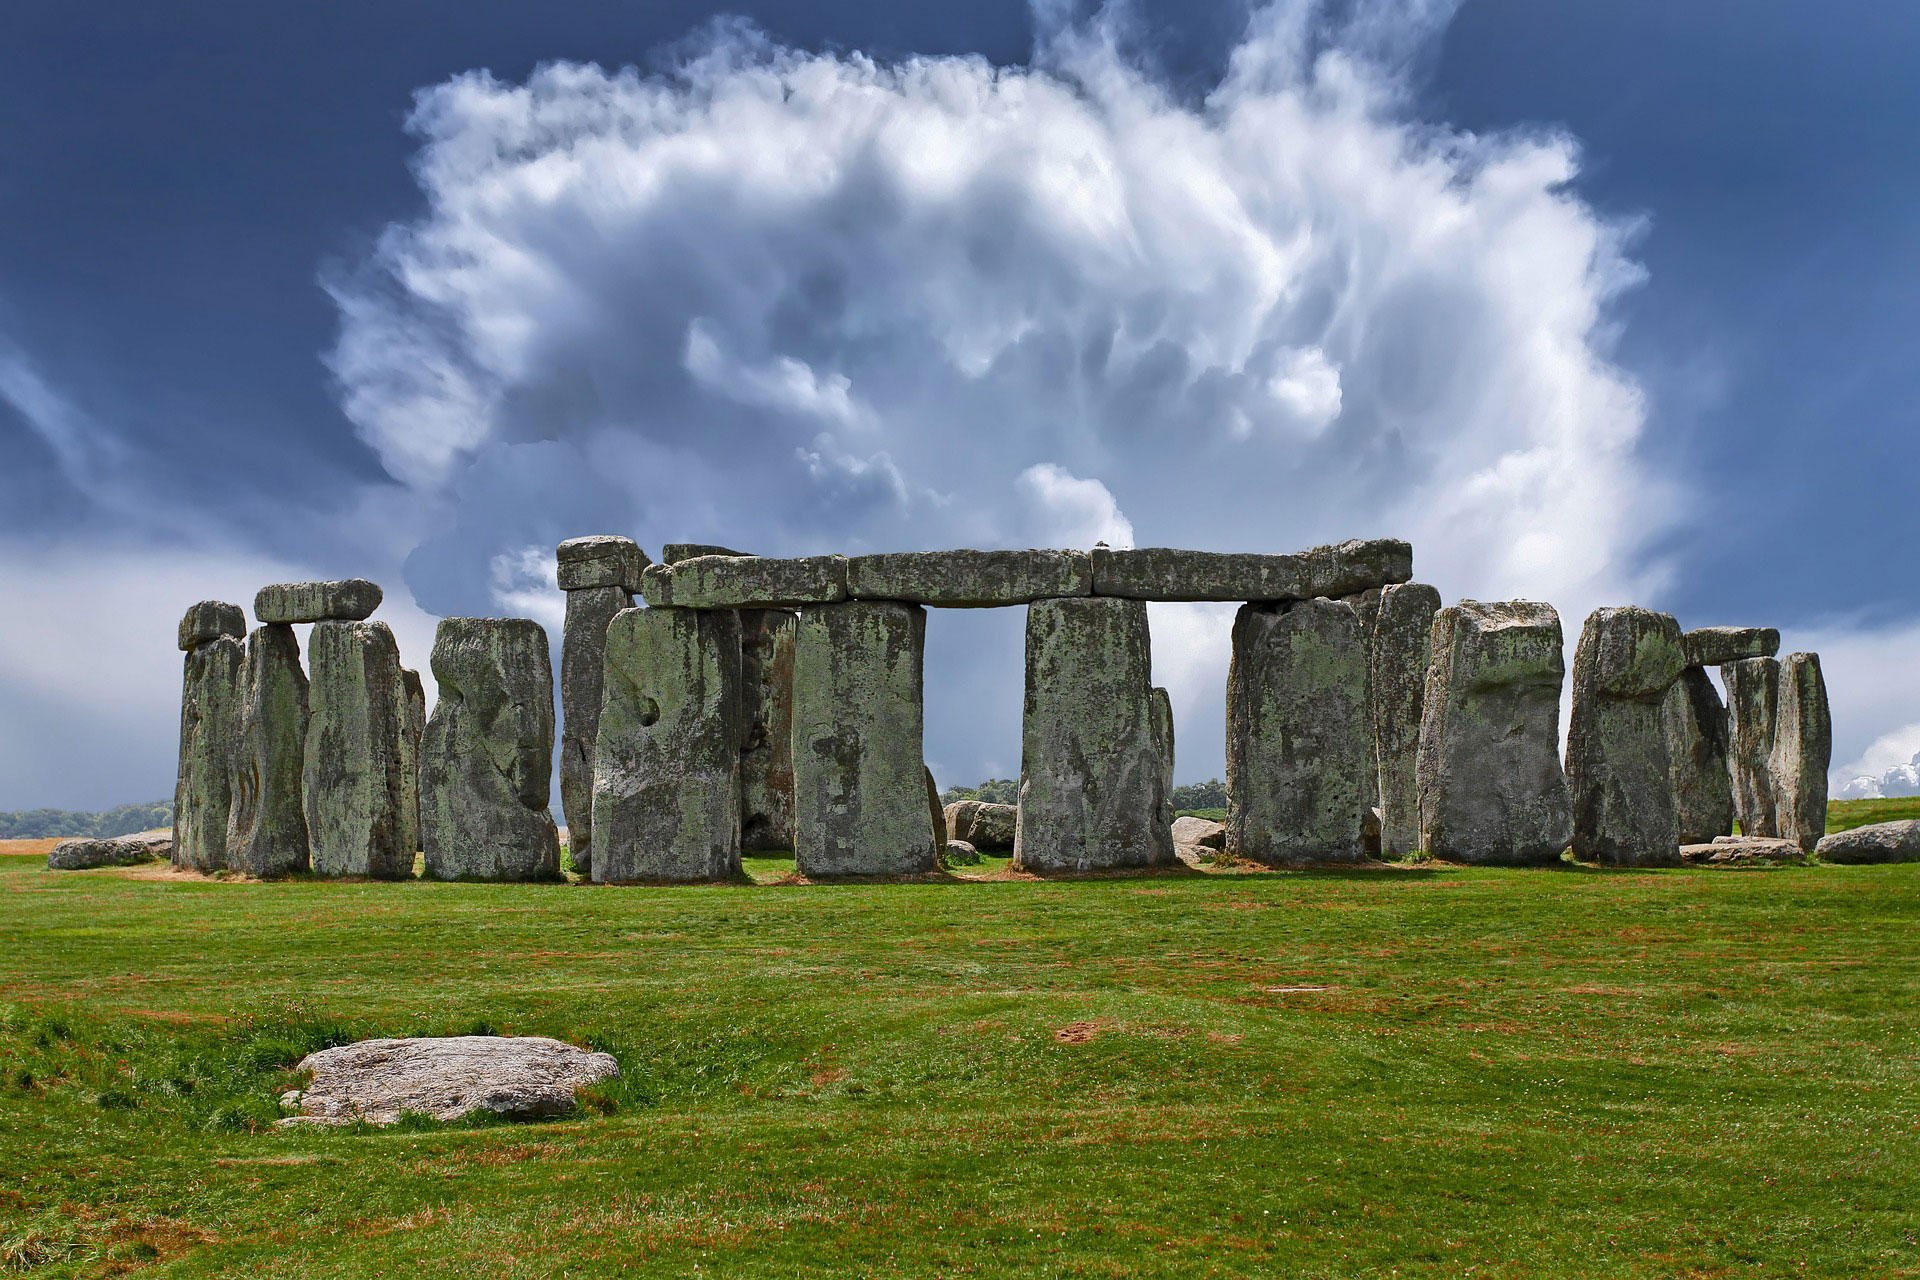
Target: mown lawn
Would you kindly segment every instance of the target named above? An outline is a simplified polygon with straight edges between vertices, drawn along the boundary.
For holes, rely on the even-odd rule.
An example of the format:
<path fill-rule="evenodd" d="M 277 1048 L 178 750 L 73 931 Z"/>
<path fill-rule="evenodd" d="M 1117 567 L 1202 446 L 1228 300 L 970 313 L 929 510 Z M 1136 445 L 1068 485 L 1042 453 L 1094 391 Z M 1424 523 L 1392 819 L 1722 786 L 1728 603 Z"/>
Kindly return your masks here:
<path fill-rule="evenodd" d="M 315 882 L 212 883 L 150 870 L 49 874 L 38 859 L 0 857 L 0 1273 L 253 1276 L 1350 1276 L 1920 1275 L 1920 866 L 1651 872 L 1395 869 L 1346 874 L 1181 875 L 1080 881 L 951 883 L 667 889 Z M 270 1127 L 287 1065 L 309 1048 L 352 1037 L 481 1029 L 556 1035 L 616 1052 L 625 1076 L 566 1122 L 331 1133 Z"/>

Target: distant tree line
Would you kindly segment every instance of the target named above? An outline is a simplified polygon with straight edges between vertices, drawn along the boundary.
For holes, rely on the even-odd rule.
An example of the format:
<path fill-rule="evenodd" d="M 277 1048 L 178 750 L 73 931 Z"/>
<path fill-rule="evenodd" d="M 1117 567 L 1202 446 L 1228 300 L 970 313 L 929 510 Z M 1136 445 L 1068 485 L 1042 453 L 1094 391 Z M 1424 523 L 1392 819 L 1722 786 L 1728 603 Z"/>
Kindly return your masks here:
<path fill-rule="evenodd" d="M 103 812 L 85 812 L 43 809 L 0 813 L 0 839 L 35 839 L 77 837 L 105 838 L 172 826 L 174 804 L 167 802 L 122 805 Z"/>
<path fill-rule="evenodd" d="M 1178 785 L 1174 788 L 1173 805 L 1176 810 L 1199 810 L 1224 809 L 1227 803 L 1225 783 L 1218 778 L 1202 783 Z M 962 800 L 980 800 L 994 803 L 1017 804 L 1019 785 L 1015 779 L 990 779 L 974 787 L 951 787 L 941 794 L 943 803 L 951 803 Z"/>

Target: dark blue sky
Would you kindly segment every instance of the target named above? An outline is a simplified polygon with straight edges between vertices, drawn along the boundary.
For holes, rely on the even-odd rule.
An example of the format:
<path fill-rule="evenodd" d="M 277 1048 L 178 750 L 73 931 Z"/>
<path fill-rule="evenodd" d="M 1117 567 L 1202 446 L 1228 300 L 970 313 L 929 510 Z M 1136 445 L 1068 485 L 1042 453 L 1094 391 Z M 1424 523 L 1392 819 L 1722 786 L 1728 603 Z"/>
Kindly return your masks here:
<path fill-rule="evenodd" d="M 0 342 L 131 457 L 140 492 L 94 486 L 12 399 L 0 402 L 0 541 L 22 557 L 129 539 L 162 548 L 211 540 L 324 572 L 353 572 L 365 545 L 314 534 L 345 491 L 403 493 L 347 423 L 322 357 L 338 336 L 341 311 L 319 282 L 358 270 L 387 224 L 420 217 L 428 206 L 409 166 L 422 145 L 403 128 L 414 91 L 477 67 L 513 83 L 553 58 L 664 67 L 675 43 L 719 12 L 707 4 L 199 3 L 158 6 L 13 0 L 0 53 Z M 1582 147 L 1576 193 L 1604 217 L 1646 220 L 1629 251 L 1648 277 L 1608 312 L 1611 357 L 1648 395 L 1639 474 L 1684 482 L 1677 521 L 1636 552 L 1668 562 L 1658 602 L 1690 621 L 1768 621 L 1811 628 L 1904 626 L 1920 613 L 1920 582 L 1900 566 L 1919 532 L 1920 145 L 1919 7 L 1896 0 L 1815 5 L 1789 0 L 1618 0 L 1599 6 L 1468 0 L 1418 66 L 1410 116 L 1476 132 L 1530 126 L 1572 134 Z M 893 57 L 975 53 L 998 65 L 1029 60 L 1035 26 L 1024 3 L 932 6 L 842 2 L 735 6 L 782 45 Z M 1246 20 L 1239 5 L 1139 4 L 1139 49 L 1178 91 L 1197 97 L 1213 85 Z M 46 788 L 53 773 L 35 771 L 0 789 L 0 806 L 145 798 L 157 746 L 96 787 Z M 46 677 L 6 705 L 17 716 L 57 714 L 71 692 Z M 1836 751 L 1920 719 L 1911 705 Z M 1153 523 L 1121 492 L 1143 535 Z M 681 532 L 637 532 L 654 544 Z"/>

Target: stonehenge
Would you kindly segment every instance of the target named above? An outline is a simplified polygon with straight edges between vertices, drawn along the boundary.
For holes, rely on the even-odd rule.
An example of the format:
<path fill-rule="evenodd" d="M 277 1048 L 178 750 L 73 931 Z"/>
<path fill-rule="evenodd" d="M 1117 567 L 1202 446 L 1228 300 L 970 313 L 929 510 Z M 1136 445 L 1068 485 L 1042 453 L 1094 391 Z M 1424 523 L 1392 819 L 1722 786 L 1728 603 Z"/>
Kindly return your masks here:
<path fill-rule="evenodd" d="M 438 623 L 430 664 L 440 693 L 424 733 L 420 756 L 421 831 L 426 873 L 437 879 L 512 880 L 549 879 L 559 875 L 558 831 L 548 808 L 554 743 L 553 681 L 546 632 L 528 619 L 445 618 Z"/>
<path fill-rule="evenodd" d="M 1661 714 L 1662 702 L 1686 665 L 1679 628 L 1672 616 L 1632 606 L 1596 609 L 1585 621 L 1574 661 L 1566 772 L 1572 807 L 1571 847 L 1577 858 L 1623 865 L 1678 865 L 1680 845 L 1666 735 Z"/>
<path fill-rule="evenodd" d="M 1574 657 L 1565 765 L 1559 747 L 1559 700 L 1567 679 L 1559 614 L 1529 601 L 1443 603 L 1434 587 L 1412 581 L 1411 547 L 1394 539 L 1344 542 L 1284 555 L 1166 549 L 966 550 L 766 558 L 711 544 L 667 543 L 657 564 L 629 537 L 594 534 L 558 544 L 555 577 L 566 603 L 559 669 L 558 781 L 575 878 L 602 884 L 708 882 L 740 876 L 743 852 L 789 852 L 804 878 L 921 876 L 1011 851 L 1016 870 L 1047 875 L 1246 860 L 1284 868 L 1418 854 L 1466 863 L 1521 865 L 1575 858 L 1617 865 L 1731 865 L 1813 850 L 1823 833 L 1832 726 L 1817 655 L 1778 655 L 1779 632 L 1751 626 L 1681 630 L 1670 616 L 1629 605 L 1588 616 Z M 528 618 L 442 618 L 430 660 L 440 696 L 429 717 L 421 674 L 405 667 L 372 581 L 273 583 L 256 593 L 252 633 L 239 606 L 203 600 L 184 611 L 175 637 L 184 656 L 173 859 L 192 871 L 405 878 L 493 880 L 559 879 L 563 869 L 554 817 L 555 677 L 545 629 Z M 942 803 L 922 747 L 926 611 L 1018 606 L 1027 610 L 1019 804 Z M 1152 680 L 1150 601 L 1236 601 L 1226 699 L 1227 821 L 1175 816 L 1173 702 Z M 1723 704 L 1707 669 L 1718 666 L 1728 694 Z M 304 665 L 295 626 L 312 626 Z"/>
<path fill-rule="evenodd" d="M 1164 748 L 1170 747 L 1171 721 L 1163 728 L 1152 682 L 1147 617 L 1144 601 L 1096 597 L 1067 597 L 1033 601 L 1027 611 L 1021 782 L 1014 843 L 1015 867 L 1036 872 L 1085 871 L 1172 863 L 1171 809 L 1165 796 Z"/>
<path fill-rule="evenodd" d="M 1558 751 L 1559 697 L 1564 674 L 1561 622 L 1551 605 L 1524 601 L 1497 603 L 1466 601 L 1439 610 L 1432 629 L 1432 655 L 1423 698 L 1417 782 L 1422 848 L 1432 856 L 1460 862 L 1515 865 L 1551 863 L 1567 848 L 1572 834 L 1569 794 Z"/>

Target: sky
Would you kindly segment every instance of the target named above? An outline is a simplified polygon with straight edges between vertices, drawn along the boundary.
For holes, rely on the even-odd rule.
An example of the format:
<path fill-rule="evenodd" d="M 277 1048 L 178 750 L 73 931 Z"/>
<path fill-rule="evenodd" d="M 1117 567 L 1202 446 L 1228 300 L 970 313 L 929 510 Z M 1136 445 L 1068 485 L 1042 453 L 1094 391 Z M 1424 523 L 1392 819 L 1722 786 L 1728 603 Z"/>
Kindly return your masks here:
<path fill-rule="evenodd" d="M 1279 552 L 1349 537 L 1404 536 L 1444 597 L 1548 599 L 1573 637 L 1591 608 L 1634 601 L 1674 612 L 1683 625 L 1779 625 L 1787 648 L 1820 651 L 1835 709 L 1835 780 L 1920 780 L 1920 579 L 1899 567 L 1920 531 L 1920 149 L 1915 6 L 1763 0 L 1547 5 L 1510 0 L 1342 0 L 1073 7 L 1067 0 L 940 6 L 790 0 L 782 5 L 387 3 L 153 6 L 14 0 L 0 78 L 0 808 L 102 807 L 171 793 L 178 709 L 177 617 L 202 597 L 246 602 L 267 581 L 358 575 L 381 581 L 406 660 L 424 669 L 437 616 L 531 615 L 559 636 L 551 547 L 581 533 L 720 543 L 768 554 L 990 546 L 1166 545 Z M 1018 773 L 1021 615 L 937 611 L 927 641 L 927 757 L 944 786 Z M 1220 773 L 1229 606 L 1154 606 L 1154 674 L 1174 695 L 1182 782 Z"/>

